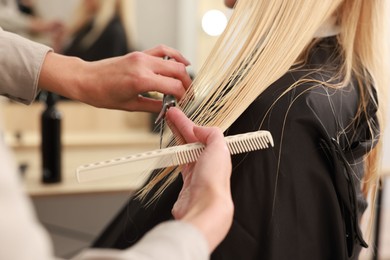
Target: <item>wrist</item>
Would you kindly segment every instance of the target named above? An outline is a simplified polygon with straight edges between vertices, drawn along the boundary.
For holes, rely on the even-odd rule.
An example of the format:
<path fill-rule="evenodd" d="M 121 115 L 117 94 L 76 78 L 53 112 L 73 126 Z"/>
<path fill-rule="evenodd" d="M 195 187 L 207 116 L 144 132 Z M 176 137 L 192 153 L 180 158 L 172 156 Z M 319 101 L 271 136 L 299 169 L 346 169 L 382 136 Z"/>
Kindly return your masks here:
<path fill-rule="evenodd" d="M 72 57 L 68 56 L 60 55 L 53 52 L 49 52 L 46 56 L 40 73 L 39 80 L 38 84 L 41 89 L 56 93 L 63 96 L 73 99 L 79 100 L 82 92 L 81 88 L 83 84 L 85 76 L 84 70 L 86 66 L 86 62 L 76 57 Z"/>
<path fill-rule="evenodd" d="M 219 197 L 211 200 L 203 201 L 203 203 L 198 203 L 197 206 L 192 208 L 181 220 L 191 224 L 197 228 L 204 236 L 208 243 L 210 251 L 211 252 L 217 247 L 227 234 L 230 227 L 232 223 L 234 208 L 231 198 Z"/>

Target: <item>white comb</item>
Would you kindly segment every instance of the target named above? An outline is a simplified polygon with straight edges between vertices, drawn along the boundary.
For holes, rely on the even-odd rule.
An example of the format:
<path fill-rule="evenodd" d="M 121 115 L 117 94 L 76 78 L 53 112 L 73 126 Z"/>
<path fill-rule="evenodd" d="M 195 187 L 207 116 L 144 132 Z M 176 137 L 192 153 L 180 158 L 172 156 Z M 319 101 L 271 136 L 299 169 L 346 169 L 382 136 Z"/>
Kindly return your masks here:
<path fill-rule="evenodd" d="M 195 162 L 206 147 L 200 143 L 192 143 L 190 144 L 180 145 L 132 155 L 116 158 L 109 160 L 83 165 L 77 168 L 77 176 L 78 182 L 94 181 L 117 176 L 143 172 L 149 172 L 153 170 Z M 224 138 L 227 144 L 230 154 L 236 154 L 248 152 L 267 148 L 274 145 L 272 135 L 267 131 L 262 130 L 260 131 L 250 132 L 226 137 Z"/>

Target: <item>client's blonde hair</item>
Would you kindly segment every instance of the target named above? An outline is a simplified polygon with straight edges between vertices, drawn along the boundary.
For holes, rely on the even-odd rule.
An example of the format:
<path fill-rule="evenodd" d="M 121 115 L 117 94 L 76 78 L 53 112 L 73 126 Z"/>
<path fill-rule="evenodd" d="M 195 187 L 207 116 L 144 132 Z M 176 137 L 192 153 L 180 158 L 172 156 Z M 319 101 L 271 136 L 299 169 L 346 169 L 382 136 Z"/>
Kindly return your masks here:
<path fill-rule="evenodd" d="M 361 90 L 360 108 L 363 114 L 368 100 L 374 100 L 371 85 L 376 89 L 380 104 L 378 113 L 380 117 L 385 108 L 383 100 L 387 81 L 388 44 L 386 22 L 386 0 L 271 0 L 243 0 L 237 2 L 232 16 L 226 29 L 217 42 L 189 90 L 179 104 L 183 111 L 198 125 L 217 126 L 225 131 L 266 88 L 286 73 L 312 45 L 314 34 L 327 19 L 336 14 L 341 31 L 338 40 L 342 58 L 341 83 L 332 87 L 345 87 L 350 81 L 352 76 L 356 78 Z M 180 169 L 165 169 L 157 174 L 140 193 L 140 197 L 144 197 L 157 183 L 163 180 L 163 183 L 155 194 L 155 199 L 177 176 Z M 367 192 L 377 184 L 378 169 L 377 164 L 380 145 L 368 154 L 366 179 L 364 191 Z M 176 145 L 182 141 L 170 134 L 169 146 Z M 326 82 L 327 87 L 332 85 Z"/>

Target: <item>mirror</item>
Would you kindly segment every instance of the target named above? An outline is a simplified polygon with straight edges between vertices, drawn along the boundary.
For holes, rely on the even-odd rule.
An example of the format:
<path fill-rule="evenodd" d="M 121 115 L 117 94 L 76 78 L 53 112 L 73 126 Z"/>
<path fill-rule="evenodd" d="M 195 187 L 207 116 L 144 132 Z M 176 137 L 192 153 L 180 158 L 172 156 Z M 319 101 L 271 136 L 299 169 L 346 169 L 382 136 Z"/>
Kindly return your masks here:
<path fill-rule="evenodd" d="M 202 29 L 202 17 L 208 10 L 215 9 L 222 11 L 228 17 L 232 11 L 224 6 L 223 0 L 163 0 L 120 0 L 124 4 L 121 11 L 125 11 L 126 23 L 128 25 L 126 31 L 129 32 L 132 44 L 136 50 L 144 50 L 160 44 L 164 44 L 177 49 L 182 52 L 185 57 L 191 61 L 192 65 L 189 69 L 193 74 L 197 73 L 218 37 L 207 35 Z M 75 12 L 78 6 L 82 1 L 90 2 L 94 0 L 29 0 L 34 2 L 35 11 L 37 15 L 45 19 L 52 20 L 59 20 L 67 24 L 71 24 L 75 17 Z"/>

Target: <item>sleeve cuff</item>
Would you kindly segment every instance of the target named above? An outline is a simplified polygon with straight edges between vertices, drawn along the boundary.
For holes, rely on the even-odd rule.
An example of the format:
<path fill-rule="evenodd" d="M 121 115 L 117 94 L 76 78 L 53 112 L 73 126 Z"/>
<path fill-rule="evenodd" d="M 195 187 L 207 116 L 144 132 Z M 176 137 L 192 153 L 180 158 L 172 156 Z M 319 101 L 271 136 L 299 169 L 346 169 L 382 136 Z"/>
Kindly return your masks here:
<path fill-rule="evenodd" d="M 169 221 L 158 225 L 152 230 L 137 244 L 133 247 L 139 254 L 152 257 L 150 259 L 180 259 L 184 260 L 197 259 L 209 259 L 208 245 L 206 240 L 199 230 L 192 225 L 188 223 L 180 221 Z M 177 258 L 172 257 L 177 254 Z"/>
<path fill-rule="evenodd" d="M 180 221 L 169 221 L 158 225 L 149 232 L 135 245 L 127 250 L 101 249 L 89 249 L 85 250 L 73 260 L 99 260 L 103 259 L 128 260 L 155 260 L 159 259 L 180 260 L 209 260 L 209 251 L 207 241 L 200 231 L 190 224 Z"/>
<path fill-rule="evenodd" d="M 22 103 L 29 104 L 35 99 L 38 91 L 38 84 L 40 72 L 47 53 L 53 50 L 49 47 L 26 39 L 15 34 L 0 30 L 0 54 L 2 58 L 0 61 L 0 65 L 3 69 L 3 73 L 0 72 L 0 79 L 1 83 L 0 90 L 0 94 Z"/>

